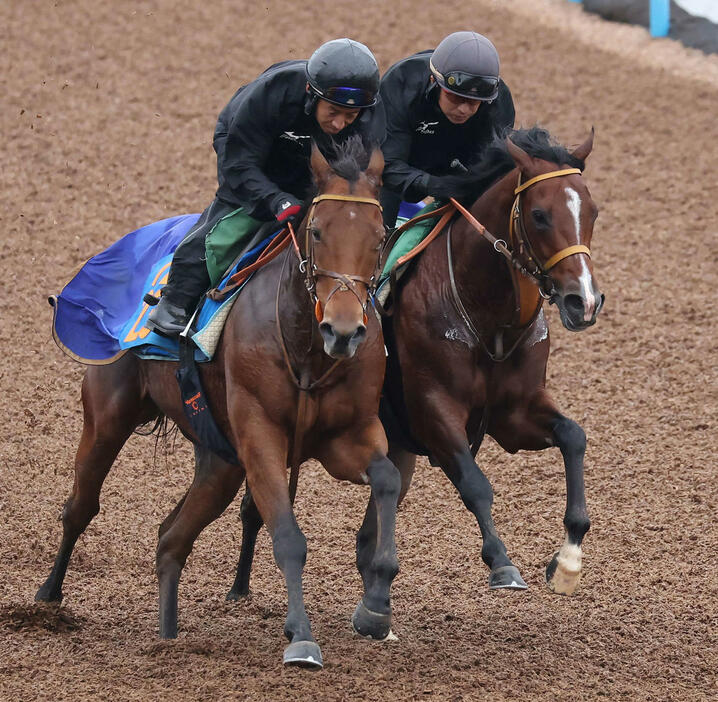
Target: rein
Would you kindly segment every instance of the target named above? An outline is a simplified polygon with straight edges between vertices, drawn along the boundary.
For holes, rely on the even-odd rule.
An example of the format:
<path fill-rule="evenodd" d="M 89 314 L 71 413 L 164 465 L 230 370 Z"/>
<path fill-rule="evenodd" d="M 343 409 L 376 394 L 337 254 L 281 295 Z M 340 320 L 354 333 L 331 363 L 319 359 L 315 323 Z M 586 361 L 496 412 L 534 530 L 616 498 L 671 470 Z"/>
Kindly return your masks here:
<path fill-rule="evenodd" d="M 314 312 L 317 322 L 321 320 L 322 314 L 321 303 L 316 294 L 316 279 L 323 276 L 339 281 L 327 297 L 327 303 L 335 293 L 350 290 L 357 298 L 364 313 L 364 324 L 367 322 L 366 308 L 369 300 L 375 289 L 381 262 L 380 256 L 370 278 L 349 274 L 339 273 L 317 267 L 314 261 L 313 241 L 311 237 L 311 227 L 314 211 L 318 202 L 325 200 L 343 201 L 372 204 L 382 209 L 379 201 L 373 198 L 347 196 L 331 194 L 323 194 L 314 198 L 306 220 L 305 237 L 305 259 L 302 256 L 292 224 L 288 225 L 290 235 L 294 251 L 299 261 L 299 270 L 304 276 L 305 286 L 314 305 Z M 308 424 L 307 418 L 310 393 L 322 386 L 330 375 L 344 359 L 337 359 L 318 379 L 311 381 L 310 370 L 305 363 L 299 375 L 293 369 L 284 337 L 280 317 L 280 292 L 288 258 L 285 256 L 278 282 L 275 304 L 275 316 L 277 331 L 285 363 L 293 382 L 299 391 L 296 422 L 290 462 L 289 497 L 293 505 L 296 494 L 303 441 Z M 362 302 L 357 287 L 356 282 L 366 285 L 366 297 Z M 314 335 L 314 324 L 311 328 L 312 342 Z M 309 351 L 312 345 L 310 341 Z"/>

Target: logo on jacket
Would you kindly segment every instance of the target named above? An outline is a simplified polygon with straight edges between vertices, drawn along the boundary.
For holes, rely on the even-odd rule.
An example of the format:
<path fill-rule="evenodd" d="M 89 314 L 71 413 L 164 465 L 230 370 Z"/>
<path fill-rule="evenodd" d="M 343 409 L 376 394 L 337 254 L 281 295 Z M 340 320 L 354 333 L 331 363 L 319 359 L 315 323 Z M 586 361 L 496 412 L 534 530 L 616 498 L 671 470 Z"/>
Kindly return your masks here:
<path fill-rule="evenodd" d="M 416 129 L 417 132 L 421 134 L 435 134 L 435 130 L 430 128 L 438 125 L 438 121 L 432 122 L 421 121 Z"/>
<path fill-rule="evenodd" d="M 280 139 L 281 138 L 287 139 L 295 142 L 300 143 L 302 139 L 311 139 L 311 135 L 306 135 L 296 134 L 292 131 L 286 131 L 280 135 Z"/>

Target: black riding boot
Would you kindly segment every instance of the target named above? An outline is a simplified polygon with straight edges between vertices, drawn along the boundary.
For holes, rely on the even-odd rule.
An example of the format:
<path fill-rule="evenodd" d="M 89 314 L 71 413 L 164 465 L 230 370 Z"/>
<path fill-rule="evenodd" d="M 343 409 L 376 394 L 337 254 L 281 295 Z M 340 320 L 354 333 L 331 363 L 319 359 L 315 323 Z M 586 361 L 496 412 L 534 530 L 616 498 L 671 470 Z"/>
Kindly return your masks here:
<path fill-rule="evenodd" d="M 147 326 L 161 335 L 172 337 L 178 335 L 184 330 L 200 299 L 210 286 L 210 279 L 206 264 L 205 241 L 207 235 L 219 220 L 234 209 L 226 203 L 216 199 L 206 210 L 175 251 L 169 273 L 168 282 L 162 290 L 160 301 L 150 312 L 147 319 Z"/>

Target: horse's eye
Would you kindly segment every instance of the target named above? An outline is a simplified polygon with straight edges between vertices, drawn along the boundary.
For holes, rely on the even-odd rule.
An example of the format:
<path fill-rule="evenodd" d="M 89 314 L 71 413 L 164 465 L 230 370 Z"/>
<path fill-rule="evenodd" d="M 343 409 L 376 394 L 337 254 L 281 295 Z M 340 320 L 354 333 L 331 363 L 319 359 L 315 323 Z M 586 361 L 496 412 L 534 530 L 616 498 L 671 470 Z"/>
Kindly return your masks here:
<path fill-rule="evenodd" d="M 537 229 L 545 230 L 550 228 L 551 224 L 549 215 L 545 211 L 541 209 L 533 209 L 531 214 L 535 225 Z"/>
<path fill-rule="evenodd" d="M 319 230 L 319 229 L 312 227 L 310 231 L 311 231 L 311 235 L 314 242 L 319 242 L 321 239 L 321 234 Z"/>

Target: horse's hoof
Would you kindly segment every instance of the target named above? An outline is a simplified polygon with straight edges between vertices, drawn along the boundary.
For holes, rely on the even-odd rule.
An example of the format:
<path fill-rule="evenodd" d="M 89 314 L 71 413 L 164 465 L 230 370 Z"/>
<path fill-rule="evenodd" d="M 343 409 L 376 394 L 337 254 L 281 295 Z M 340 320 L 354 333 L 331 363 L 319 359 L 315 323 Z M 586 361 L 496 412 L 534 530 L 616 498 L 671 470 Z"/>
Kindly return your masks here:
<path fill-rule="evenodd" d="M 572 595 L 578 587 L 581 576 L 581 565 L 580 548 L 578 557 L 573 553 L 569 554 L 564 554 L 560 551 L 555 554 L 546 569 L 546 580 L 548 588 L 556 594 L 568 595 Z"/>
<path fill-rule="evenodd" d="M 513 565 L 498 567 L 490 572 L 488 580 L 490 589 L 494 590 L 499 589 L 526 590 L 528 586 L 520 574 L 519 570 Z"/>
<path fill-rule="evenodd" d="M 283 659 L 284 665 L 294 665 L 310 669 L 320 669 L 324 666 L 320 648 L 316 642 L 312 641 L 298 641 L 289 644 L 284 650 Z"/>
<path fill-rule="evenodd" d="M 43 584 L 38 590 L 34 598 L 35 602 L 55 602 L 59 603 L 63 600 L 63 595 L 62 591 L 55 591 Z"/>
<path fill-rule="evenodd" d="M 380 641 L 395 640 L 398 638 L 391 632 L 391 614 L 384 614 L 373 612 L 366 607 L 361 600 L 356 608 L 351 620 L 354 632 L 365 638 Z"/>
<path fill-rule="evenodd" d="M 231 589 L 226 596 L 226 601 L 238 601 L 246 598 L 249 596 L 249 592 L 243 592 L 233 589 Z"/>

